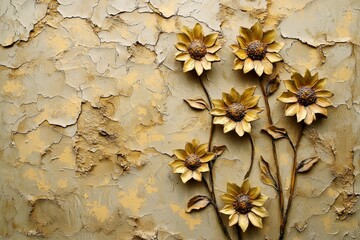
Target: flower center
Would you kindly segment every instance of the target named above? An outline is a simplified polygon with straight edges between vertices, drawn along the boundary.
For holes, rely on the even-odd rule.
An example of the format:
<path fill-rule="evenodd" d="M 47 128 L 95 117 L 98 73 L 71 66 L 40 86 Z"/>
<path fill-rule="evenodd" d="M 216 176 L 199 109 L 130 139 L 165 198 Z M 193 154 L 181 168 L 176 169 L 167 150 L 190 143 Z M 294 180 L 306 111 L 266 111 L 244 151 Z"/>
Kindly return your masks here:
<path fill-rule="evenodd" d="M 315 103 L 317 98 L 314 90 L 311 88 L 307 86 L 302 86 L 304 87 L 300 87 L 300 88 L 296 94 L 299 103 L 304 106 L 307 106 L 312 104 Z"/>
<path fill-rule="evenodd" d="M 267 45 L 258 40 L 254 40 L 256 41 L 251 42 L 247 48 L 247 55 L 253 60 L 261 60 L 265 57 L 266 53 Z"/>
<path fill-rule="evenodd" d="M 250 212 L 253 206 L 251 202 L 250 197 L 247 195 L 239 194 L 236 198 L 236 199 L 233 204 L 234 209 L 239 213 L 244 214 Z"/>
<path fill-rule="evenodd" d="M 195 40 L 191 42 L 189 48 L 188 46 L 188 51 L 191 57 L 196 60 L 200 60 L 206 55 L 207 51 L 206 47 L 204 42 L 200 40 Z"/>
<path fill-rule="evenodd" d="M 228 117 L 237 122 L 241 121 L 244 117 L 246 114 L 246 108 L 240 103 L 234 103 L 229 106 L 228 105 L 227 112 L 227 117 Z"/>
<path fill-rule="evenodd" d="M 195 154 L 189 154 L 185 160 L 185 166 L 189 169 L 193 171 L 200 167 L 201 166 L 201 162 L 199 156 Z"/>

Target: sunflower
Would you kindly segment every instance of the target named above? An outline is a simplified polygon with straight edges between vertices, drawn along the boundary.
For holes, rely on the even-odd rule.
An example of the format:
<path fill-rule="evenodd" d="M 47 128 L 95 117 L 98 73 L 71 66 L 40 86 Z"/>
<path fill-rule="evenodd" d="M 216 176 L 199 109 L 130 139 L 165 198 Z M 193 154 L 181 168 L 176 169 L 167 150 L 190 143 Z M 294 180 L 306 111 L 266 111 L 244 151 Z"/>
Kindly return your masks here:
<path fill-rule="evenodd" d="M 301 122 L 303 120 L 308 125 L 309 125 L 316 120 L 316 114 L 320 114 L 325 117 L 327 117 L 327 111 L 326 107 L 333 106 L 332 102 L 327 98 L 333 97 L 333 93 L 329 91 L 324 89 L 326 81 L 325 78 L 319 79 L 318 73 L 312 76 L 308 68 L 305 73 L 304 77 L 296 72 L 292 74 L 291 79 L 293 80 L 285 80 L 283 81 L 288 91 L 281 94 L 278 98 L 278 100 L 287 104 L 285 112 L 285 116 L 292 116 L 296 114 L 297 118 L 297 122 Z"/>
<path fill-rule="evenodd" d="M 227 183 L 227 192 L 219 197 L 227 204 L 219 211 L 224 214 L 229 215 L 229 226 L 232 226 L 238 223 L 244 233 L 246 231 L 249 225 L 249 221 L 255 226 L 262 229 L 262 218 L 269 216 L 268 212 L 263 206 L 266 201 L 267 201 L 268 197 L 260 193 L 260 187 L 256 187 L 250 188 L 249 180 L 247 179 L 242 183 L 241 187 L 234 183 Z"/>
<path fill-rule="evenodd" d="M 250 133 L 251 131 L 251 126 L 250 122 L 259 119 L 258 113 L 263 110 L 257 106 L 260 96 L 253 96 L 256 86 L 251 86 L 253 87 L 246 88 L 241 95 L 233 88 L 231 89 L 229 94 L 227 93 L 222 93 L 222 99 L 212 100 L 214 107 L 209 113 L 215 116 L 212 123 L 224 125 L 224 133 L 228 132 L 235 129 L 236 132 L 240 137 L 244 135 L 245 132 Z"/>
<path fill-rule="evenodd" d="M 220 57 L 214 54 L 222 47 L 218 41 L 218 33 L 212 33 L 206 36 L 203 35 L 202 27 L 198 22 L 191 31 L 187 26 L 183 27 L 182 32 L 177 34 L 179 42 L 174 45 L 180 52 L 176 53 L 175 58 L 176 60 L 184 62 L 183 72 L 187 72 L 195 69 L 198 76 L 202 74 L 204 69 L 209 71 L 211 68 L 211 62 L 220 61 Z"/>
<path fill-rule="evenodd" d="M 191 143 L 187 142 L 185 146 L 185 150 L 179 149 L 174 150 L 174 153 L 177 159 L 169 164 L 173 169 L 173 173 L 181 173 L 181 178 L 184 184 L 192 178 L 198 181 L 202 181 L 202 172 L 208 172 L 209 170 L 208 162 L 212 160 L 216 155 L 213 153 L 207 152 L 208 147 L 208 143 L 200 144 L 197 140 L 193 139 Z"/>
<path fill-rule="evenodd" d="M 283 45 L 282 43 L 275 42 L 276 34 L 275 29 L 263 32 L 263 31 L 259 22 L 256 22 L 251 28 L 251 29 L 240 27 L 240 35 L 236 37 L 238 43 L 230 46 L 236 56 L 234 63 L 233 69 L 236 70 L 243 69 L 243 73 L 247 73 L 254 69 L 258 76 L 260 76 L 264 73 L 270 75 L 273 71 L 273 63 L 281 61 L 282 59 L 278 52 L 282 49 Z"/>

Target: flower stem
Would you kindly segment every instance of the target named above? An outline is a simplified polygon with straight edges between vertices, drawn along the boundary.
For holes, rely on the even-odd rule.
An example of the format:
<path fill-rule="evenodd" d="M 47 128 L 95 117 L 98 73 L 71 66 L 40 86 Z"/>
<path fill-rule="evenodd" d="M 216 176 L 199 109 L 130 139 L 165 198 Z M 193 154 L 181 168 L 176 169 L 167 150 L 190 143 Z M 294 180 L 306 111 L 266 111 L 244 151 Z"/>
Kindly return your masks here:
<path fill-rule="evenodd" d="M 209 162 L 209 178 L 210 186 L 205 182 L 209 191 L 210 196 L 213 203 L 214 208 L 220 225 L 224 234 L 227 238 L 231 240 L 232 239 L 221 217 L 221 215 L 218 206 L 215 194 L 214 184 L 213 171 L 214 164 L 216 159 L 213 159 L 215 160 Z M 214 132 L 213 116 L 211 114 L 211 125 L 208 143 L 208 151 L 211 151 L 212 143 Z M 210 108 L 214 107 L 213 106 L 210 95 L 205 86 L 202 78 L 200 75 L 199 79 L 202 87 L 206 95 Z M 206 79 L 206 73 L 204 73 Z"/>
<path fill-rule="evenodd" d="M 276 146 L 275 139 L 272 139 L 272 149 L 276 171 L 276 178 L 278 187 L 277 190 L 279 196 L 280 218 L 280 238 L 278 239 L 282 239 L 283 234 L 284 216 L 284 199 L 282 187 L 282 183 L 280 174 L 280 170 L 279 166 L 278 157 Z M 270 107 L 268 99 L 268 95 L 266 93 L 263 80 L 263 76 L 261 76 L 259 82 L 262 93 L 264 99 L 266 111 L 268 122 L 269 125 L 273 125 L 273 121 L 272 119 Z"/>
<path fill-rule="evenodd" d="M 285 229 L 288 218 L 288 214 L 289 214 L 292 202 L 294 196 L 294 192 L 296 183 L 297 163 L 297 154 L 302 137 L 306 126 L 303 122 L 302 126 L 300 131 L 299 132 L 295 146 L 292 143 L 290 139 L 289 140 L 291 144 L 293 151 L 294 156 L 293 157 L 293 163 L 291 175 L 291 180 L 289 197 L 288 202 L 283 219 L 283 223 L 281 227 L 281 231 L 282 235 L 280 235 L 279 240 L 282 240 L 285 233 Z"/>
<path fill-rule="evenodd" d="M 249 168 L 244 177 L 244 180 L 248 178 L 252 169 L 253 164 L 255 155 L 254 143 L 252 138 L 250 134 L 251 133 L 247 134 L 251 145 L 251 159 Z"/>

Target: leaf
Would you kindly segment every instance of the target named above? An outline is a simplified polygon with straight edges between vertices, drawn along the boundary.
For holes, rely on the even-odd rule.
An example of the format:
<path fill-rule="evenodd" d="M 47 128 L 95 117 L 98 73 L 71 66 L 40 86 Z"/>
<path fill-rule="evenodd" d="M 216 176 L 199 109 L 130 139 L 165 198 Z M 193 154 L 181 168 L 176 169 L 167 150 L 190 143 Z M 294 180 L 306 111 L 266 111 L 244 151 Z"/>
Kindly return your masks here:
<path fill-rule="evenodd" d="M 263 129 L 261 130 L 265 132 L 266 132 L 274 139 L 279 139 L 288 137 L 287 132 L 285 128 L 280 128 L 273 125 L 270 125 Z"/>
<path fill-rule="evenodd" d="M 220 145 L 222 146 L 214 146 L 212 151 L 216 156 L 217 157 L 218 157 L 228 148 L 224 145 Z"/>
<path fill-rule="evenodd" d="M 266 95 L 269 96 L 273 94 L 279 87 L 280 83 L 279 77 L 277 74 L 276 76 L 268 81 L 266 88 Z"/>
<path fill-rule="evenodd" d="M 274 187 L 277 191 L 278 187 L 277 183 L 276 181 L 272 175 L 270 170 L 269 163 L 264 160 L 262 156 L 261 155 L 260 166 L 261 172 L 260 177 L 261 181 L 265 184 Z"/>
<path fill-rule="evenodd" d="M 189 213 L 193 210 L 200 210 L 204 208 L 211 203 L 211 200 L 206 196 L 201 195 L 197 195 L 193 197 L 188 201 L 186 212 Z"/>
<path fill-rule="evenodd" d="M 205 101 L 205 100 L 200 97 L 195 97 L 197 98 L 188 99 L 184 99 L 184 101 L 188 103 L 190 107 L 194 109 L 201 110 L 207 109 L 210 110 L 208 105 Z"/>
<path fill-rule="evenodd" d="M 313 166 L 315 164 L 319 161 L 320 158 L 318 157 L 312 157 L 307 159 L 306 159 L 300 162 L 297 167 L 297 172 L 300 173 L 306 172 L 310 170 Z"/>

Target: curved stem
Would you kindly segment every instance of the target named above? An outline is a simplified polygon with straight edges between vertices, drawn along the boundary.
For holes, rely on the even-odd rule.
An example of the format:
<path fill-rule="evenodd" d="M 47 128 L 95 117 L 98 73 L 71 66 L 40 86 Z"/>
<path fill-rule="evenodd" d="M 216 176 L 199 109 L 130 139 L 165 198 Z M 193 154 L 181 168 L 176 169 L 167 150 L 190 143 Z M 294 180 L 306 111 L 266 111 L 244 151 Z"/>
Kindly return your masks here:
<path fill-rule="evenodd" d="M 251 159 L 249 168 L 247 172 L 244 177 L 244 180 L 248 178 L 252 169 L 253 164 L 255 155 L 254 143 L 252 138 L 250 134 L 251 133 L 247 134 L 251 145 Z"/>
<path fill-rule="evenodd" d="M 227 238 L 231 240 L 231 237 L 221 217 L 221 215 L 218 206 L 215 194 L 214 184 L 213 171 L 214 164 L 215 162 L 210 161 L 209 164 L 209 178 L 210 186 L 205 182 L 206 185 L 210 195 L 218 220 L 224 234 Z M 212 143 L 214 132 L 213 116 L 211 114 L 211 125 L 208 143 L 208 151 L 211 151 Z M 210 108 L 214 107 L 213 106 L 210 95 L 205 86 L 203 80 L 200 75 L 199 79 L 202 87 L 206 95 Z"/>
<path fill-rule="evenodd" d="M 293 150 L 294 155 L 293 158 L 293 163 L 291 175 L 291 180 L 289 197 L 288 202 L 283 219 L 282 231 L 283 235 L 285 233 L 285 229 L 288 218 L 288 214 L 289 214 L 292 202 L 294 196 L 294 192 L 296 183 L 297 163 L 297 154 L 299 147 L 305 128 L 306 125 L 303 123 L 300 131 L 299 132 L 295 146 L 292 143 L 290 139 L 289 140 L 291 143 Z M 283 237 L 279 238 L 281 240 L 282 238 Z"/>
<path fill-rule="evenodd" d="M 279 197 L 280 217 L 280 235 L 279 239 L 282 239 L 283 235 L 283 228 L 284 222 L 283 218 L 284 214 L 284 198 L 283 194 L 281 177 L 276 146 L 275 139 L 272 139 L 272 149 L 274 161 L 276 169 L 276 178 L 278 186 L 277 190 Z M 263 82 L 263 77 L 261 77 L 259 83 L 260 81 L 260 86 L 264 100 L 268 122 L 269 125 L 273 125 L 273 120 L 272 120 L 270 107 L 267 94 L 266 93 Z"/>

